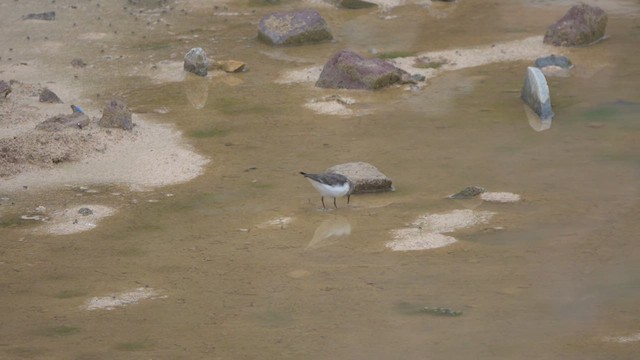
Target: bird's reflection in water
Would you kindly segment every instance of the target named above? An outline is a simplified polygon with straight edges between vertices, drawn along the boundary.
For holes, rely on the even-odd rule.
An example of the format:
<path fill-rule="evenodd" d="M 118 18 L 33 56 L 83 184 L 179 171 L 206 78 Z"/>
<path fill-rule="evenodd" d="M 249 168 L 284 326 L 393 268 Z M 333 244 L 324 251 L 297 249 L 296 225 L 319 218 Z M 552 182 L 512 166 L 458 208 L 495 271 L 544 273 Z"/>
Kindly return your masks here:
<path fill-rule="evenodd" d="M 336 243 L 341 237 L 350 235 L 351 231 L 351 225 L 346 218 L 339 216 L 332 216 L 331 218 L 323 221 L 315 231 L 312 239 L 306 247 L 307 250 L 316 249 Z"/>

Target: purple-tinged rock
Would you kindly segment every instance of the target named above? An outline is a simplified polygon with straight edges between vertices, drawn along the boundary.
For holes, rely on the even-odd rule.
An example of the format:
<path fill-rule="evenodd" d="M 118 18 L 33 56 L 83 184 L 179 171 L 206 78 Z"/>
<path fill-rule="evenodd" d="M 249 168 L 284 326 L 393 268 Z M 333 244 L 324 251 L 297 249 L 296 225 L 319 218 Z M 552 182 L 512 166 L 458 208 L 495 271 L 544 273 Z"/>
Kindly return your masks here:
<path fill-rule="evenodd" d="M 0 80 L 0 96 L 1 98 L 5 98 L 11 93 L 12 89 L 8 82 L 3 81 L 5 80 Z"/>
<path fill-rule="evenodd" d="M 128 109 L 125 102 L 113 99 L 104 108 L 102 117 L 97 124 L 101 127 L 110 128 L 121 128 L 125 130 L 132 130 L 133 126 L 131 113 Z"/>
<path fill-rule="evenodd" d="M 374 90 L 397 83 L 402 82 L 403 77 L 405 78 L 410 75 L 387 61 L 377 58 L 365 58 L 354 52 L 346 50 L 342 50 L 334 55 L 324 66 L 322 71 L 315 85 L 318 87 L 327 88 L 363 89 Z"/>
<path fill-rule="evenodd" d="M 608 18 L 606 14 L 601 8 L 587 5 L 586 3 L 573 6 L 558 22 L 549 26 L 545 35 L 543 42 L 546 44 L 551 44 L 557 46 L 582 46 L 589 45 L 598 41 L 604 37 Z"/>
<path fill-rule="evenodd" d="M 317 11 L 308 9 L 302 10 L 275 13 L 266 16 L 260 19 L 258 29 L 258 38 L 267 43 L 273 45 L 301 45 L 318 42 L 332 40 L 333 36 L 329 30 L 326 22 Z"/>
<path fill-rule="evenodd" d="M 54 92 L 47 88 L 43 88 L 39 96 L 39 102 L 48 103 L 63 103 L 63 102 Z"/>

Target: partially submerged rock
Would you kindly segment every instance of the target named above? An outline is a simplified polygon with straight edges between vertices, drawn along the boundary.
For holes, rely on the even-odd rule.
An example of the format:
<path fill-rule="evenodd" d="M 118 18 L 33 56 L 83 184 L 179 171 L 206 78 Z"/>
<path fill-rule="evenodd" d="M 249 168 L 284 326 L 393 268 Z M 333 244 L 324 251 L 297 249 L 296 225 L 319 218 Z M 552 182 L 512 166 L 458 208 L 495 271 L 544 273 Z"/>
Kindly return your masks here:
<path fill-rule="evenodd" d="M 39 102 L 48 103 L 63 103 L 63 102 L 54 92 L 47 88 L 43 88 L 41 92 L 39 98 Z"/>
<path fill-rule="evenodd" d="M 549 89 L 544 75 L 539 68 L 532 67 L 528 67 L 524 85 L 521 92 L 521 99 L 543 120 L 552 119 L 554 115 L 551 107 L 551 103 Z"/>
<path fill-rule="evenodd" d="M 133 126 L 131 113 L 128 109 L 126 103 L 122 101 L 114 99 L 109 102 L 104 108 L 102 117 L 97 124 L 102 127 L 109 128 L 121 128 L 125 130 L 132 130 Z"/>
<path fill-rule="evenodd" d="M 203 49 L 198 47 L 199 48 L 193 48 L 185 55 L 184 62 L 184 70 L 195 74 L 201 76 L 206 76 L 209 65 L 209 60 L 207 57 L 206 53 Z"/>
<path fill-rule="evenodd" d="M 551 56 L 542 57 L 535 60 L 535 66 L 541 70 L 545 76 L 553 76 L 564 77 L 569 76 L 569 71 L 573 66 L 572 62 L 568 58 L 564 56 L 560 56 L 550 55 Z"/>
<path fill-rule="evenodd" d="M 220 61 L 216 63 L 217 66 L 224 71 L 230 73 L 240 72 L 245 71 L 247 65 L 243 62 L 235 60 L 223 60 L 225 61 Z"/>
<path fill-rule="evenodd" d="M 338 173 L 345 176 L 353 183 L 354 187 L 352 194 L 376 192 L 393 191 L 392 180 L 382 173 L 373 165 L 363 162 L 353 162 L 333 166 L 326 170 L 326 172 Z"/>
<path fill-rule="evenodd" d="M 484 188 L 477 186 L 470 186 L 454 194 L 448 196 L 448 198 L 455 199 L 469 199 L 474 198 L 483 193 L 486 191 Z"/>
<path fill-rule="evenodd" d="M 322 71 L 315 85 L 322 88 L 333 88 L 364 89 L 373 90 L 377 89 L 401 82 L 410 75 L 406 72 L 396 67 L 392 64 L 379 58 L 365 58 L 354 52 L 346 50 L 342 50 L 334 55 L 324 66 Z"/>
<path fill-rule="evenodd" d="M 546 32 L 543 42 L 546 44 L 551 44 L 557 46 L 582 46 L 589 45 L 598 41 L 604 37 L 608 18 L 605 12 L 601 8 L 581 3 L 574 6 L 557 22 L 549 26 Z"/>
<path fill-rule="evenodd" d="M 25 16 L 23 16 L 23 20 L 42 20 L 51 21 L 55 20 L 55 11 L 50 11 L 52 12 L 35 13 L 31 13 Z"/>
<path fill-rule="evenodd" d="M 370 2 L 362 0 L 331 0 L 328 2 L 332 3 L 338 7 L 342 8 L 351 9 L 357 9 L 377 7 L 378 5 L 375 3 Z"/>
<path fill-rule="evenodd" d="M 332 40 L 333 36 L 330 31 L 326 22 L 317 11 L 308 9 L 274 13 L 266 16 L 260 19 L 258 29 L 258 39 L 272 45 L 300 45 L 325 41 Z"/>

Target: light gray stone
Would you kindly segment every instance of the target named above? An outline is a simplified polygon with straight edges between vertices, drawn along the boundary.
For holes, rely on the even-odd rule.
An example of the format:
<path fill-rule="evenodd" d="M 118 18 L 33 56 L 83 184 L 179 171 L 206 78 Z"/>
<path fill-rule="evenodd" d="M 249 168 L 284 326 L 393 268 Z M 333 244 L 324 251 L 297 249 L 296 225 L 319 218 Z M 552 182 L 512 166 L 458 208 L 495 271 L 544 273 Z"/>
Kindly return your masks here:
<path fill-rule="evenodd" d="M 193 48 L 185 55 L 184 62 L 184 70 L 195 74 L 201 76 L 206 76 L 208 71 L 209 63 L 206 53 L 203 49 L 198 47 L 199 48 Z"/>
<path fill-rule="evenodd" d="M 521 99 L 543 120 L 553 119 L 554 114 L 552 109 L 549 89 L 544 75 L 541 70 L 535 67 L 528 67 L 523 88 L 521 92 Z"/>
<path fill-rule="evenodd" d="M 362 162 L 353 162 L 333 166 L 326 170 L 326 172 L 338 173 L 345 176 L 353 183 L 354 187 L 352 194 L 390 191 L 394 190 L 392 186 L 392 180 L 382 173 L 374 166 L 368 163 Z"/>

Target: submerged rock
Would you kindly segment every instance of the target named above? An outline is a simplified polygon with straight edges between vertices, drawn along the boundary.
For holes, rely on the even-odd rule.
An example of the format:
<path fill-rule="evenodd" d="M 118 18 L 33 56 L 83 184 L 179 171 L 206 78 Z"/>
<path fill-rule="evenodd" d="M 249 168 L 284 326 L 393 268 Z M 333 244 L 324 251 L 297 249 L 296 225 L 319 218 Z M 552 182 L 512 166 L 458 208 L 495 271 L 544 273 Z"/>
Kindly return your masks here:
<path fill-rule="evenodd" d="M 185 55 L 184 62 L 184 70 L 195 74 L 201 76 L 206 76 L 209 65 L 209 60 L 204 50 L 198 47 L 199 48 L 193 48 Z"/>
<path fill-rule="evenodd" d="M 131 112 L 129 111 L 125 102 L 113 99 L 104 107 L 102 118 L 98 121 L 98 125 L 102 127 L 109 128 L 121 128 L 125 130 L 132 130 L 133 126 Z"/>
<path fill-rule="evenodd" d="M 330 31 L 326 22 L 317 11 L 308 9 L 285 12 L 280 12 L 268 15 L 260 19 L 258 29 L 258 39 L 272 45 L 300 45 L 325 41 L 332 40 L 333 36 Z"/>
<path fill-rule="evenodd" d="M 52 12 L 35 13 L 31 13 L 25 16 L 23 16 L 23 20 L 44 20 L 51 21 L 55 20 L 55 11 L 50 11 Z"/>
<path fill-rule="evenodd" d="M 604 37 L 608 18 L 606 14 L 601 8 L 584 4 L 579 4 L 574 6 L 557 22 L 549 26 L 543 40 L 544 44 L 552 44 L 558 46 L 582 46 L 591 44 L 596 42 Z"/>
<path fill-rule="evenodd" d="M 382 173 L 373 165 L 363 162 L 353 162 L 333 166 L 326 170 L 326 172 L 338 173 L 345 176 L 353 183 L 354 187 L 351 194 L 391 191 L 393 190 L 392 184 L 392 180 Z"/>
<path fill-rule="evenodd" d="M 539 68 L 532 67 L 528 67 L 524 85 L 521 92 L 521 99 L 543 120 L 552 119 L 554 115 L 551 107 L 551 103 L 549 89 L 544 75 Z"/>
<path fill-rule="evenodd" d="M 545 67 L 551 66 L 555 66 L 567 69 L 572 67 L 573 65 L 570 59 L 564 56 L 549 55 L 551 56 L 541 57 L 535 60 L 535 66 L 541 69 Z"/>
<path fill-rule="evenodd" d="M 396 67 L 392 64 L 379 58 L 365 58 L 354 52 L 346 50 L 337 53 L 325 64 L 321 73 L 315 85 L 322 88 L 333 88 L 364 89 L 373 90 L 377 89 L 401 82 L 410 75 L 406 72 Z"/>
<path fill-rule="evenodd" d="M 63 102 L 54 92 L 47 88 L 44 88 L 41 92 L 39 98 L 39 102 L 50 103 L 63 103 Z"/>

